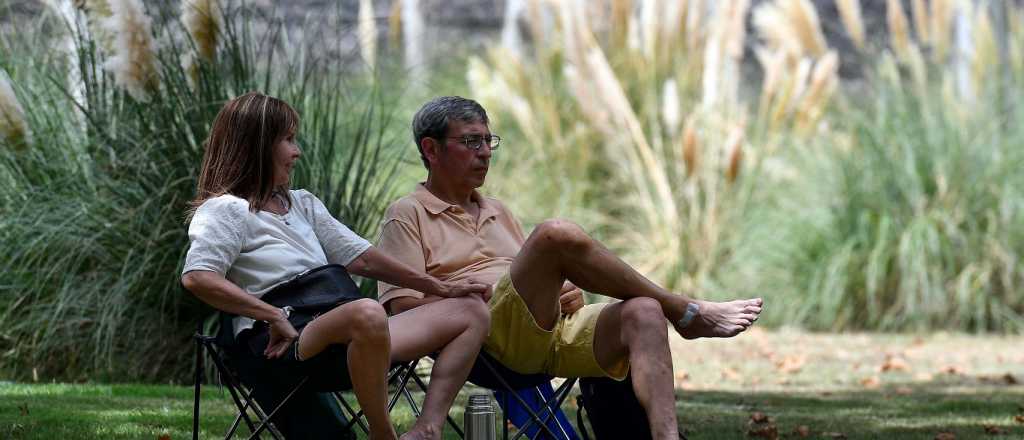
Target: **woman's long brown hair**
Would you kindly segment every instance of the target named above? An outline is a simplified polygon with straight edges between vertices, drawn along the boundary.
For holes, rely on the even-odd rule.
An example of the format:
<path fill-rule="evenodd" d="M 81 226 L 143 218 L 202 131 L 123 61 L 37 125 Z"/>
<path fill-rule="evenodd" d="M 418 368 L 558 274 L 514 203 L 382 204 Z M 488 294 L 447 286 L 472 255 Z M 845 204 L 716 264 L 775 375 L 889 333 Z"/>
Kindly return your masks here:
<path fill-rule="evenodd" d="M 256 92 L 250 92 L 228 101 L 215 118 L 208 138 L 204 144 L 205 152 L 199 176 L 196 197 L 191 202 L 186 215 L 189 221 L 197 208 L 208 199 L 228 194 L 247 200 L 251 211 L 256 212 L 269 202 L 274 193 L 274 146 L 297 129 L 299 120 L 297 112 L 282 100 Z"/>

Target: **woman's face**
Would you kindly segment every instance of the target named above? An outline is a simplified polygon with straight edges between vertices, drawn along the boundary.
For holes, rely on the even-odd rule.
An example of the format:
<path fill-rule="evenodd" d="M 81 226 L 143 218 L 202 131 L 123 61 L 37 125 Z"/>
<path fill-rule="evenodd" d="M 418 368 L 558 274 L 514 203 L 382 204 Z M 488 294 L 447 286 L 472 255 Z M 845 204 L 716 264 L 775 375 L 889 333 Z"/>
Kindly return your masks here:
<path fill-rule="evenodd" d="M 274 182 L 275 186 L 280 186 L 288 184 L 291 172 L 295 163 L 301 155 L 301 151 L 295 140 L 295 133 L 291 132 L 274 147 Z"/>

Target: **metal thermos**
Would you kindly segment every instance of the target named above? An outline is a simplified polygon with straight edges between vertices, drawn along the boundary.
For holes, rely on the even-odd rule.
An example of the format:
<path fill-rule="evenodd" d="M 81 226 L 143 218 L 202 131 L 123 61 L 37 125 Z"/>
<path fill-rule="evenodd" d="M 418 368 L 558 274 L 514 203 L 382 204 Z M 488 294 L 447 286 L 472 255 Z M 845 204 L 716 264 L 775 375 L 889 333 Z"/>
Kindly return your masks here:
<path fill-rule="evenodd" d="M 496 440 L 495 422 L 496 418 L 495 409 L 488 394 L 476 394 L 470 395 L 464 414 L 464 426 L 466 435 L 465 440 Z"/>

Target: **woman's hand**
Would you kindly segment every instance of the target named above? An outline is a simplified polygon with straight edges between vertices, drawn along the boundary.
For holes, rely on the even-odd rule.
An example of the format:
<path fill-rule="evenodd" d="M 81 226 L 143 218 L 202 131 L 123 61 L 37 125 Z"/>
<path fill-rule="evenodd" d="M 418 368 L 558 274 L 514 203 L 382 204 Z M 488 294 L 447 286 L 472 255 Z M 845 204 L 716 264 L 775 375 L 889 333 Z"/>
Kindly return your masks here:
<path fill-rule="evenodd" d="M 269 322 L 269 342 L 263 354 L 269 359 L 273 359 L 281 357 L 291 345 L 292 342 L 298 337 L 298 333 L 283 314 L 279 317 Z"/>
<path fill-rule="evenodd" d="M 465 281 L 449 282 L 441 281 L 437 294 L 442 297 L 451 298 L 459 297 L 473 294 L 477 294 L 485 301 L 489 300 L 491 293 L 490 285 L 470 280 Z"/>
<path fill-rule="evenodd" d="M 570 314 L 574 313 L 583 307 L 585 303 L 584 302 L 583 291 L 567 280 L 563 286 L 559 300 L 561 307 L 562 314 Z"/>

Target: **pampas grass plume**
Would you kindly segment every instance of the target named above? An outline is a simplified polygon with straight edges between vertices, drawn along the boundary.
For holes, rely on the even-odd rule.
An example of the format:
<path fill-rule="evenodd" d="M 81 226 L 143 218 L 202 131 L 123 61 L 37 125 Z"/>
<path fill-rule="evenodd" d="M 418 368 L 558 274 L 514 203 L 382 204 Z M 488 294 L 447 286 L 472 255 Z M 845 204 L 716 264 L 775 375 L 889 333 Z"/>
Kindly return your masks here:
<path fill-rule="evenodd" d="M 732 129 L 727 139 L 726 150 L 728 155 L 726 173 L 726 180 L 730 183 L 735 182 L 740 173 L 744 156 L 744 152 L 742 146 L 744 139 L 744 131 L 741 125 Z"/>
<path fill-rule="evenodd" d="M 114 76 L 116 84 L 123 88 L 136 100 L 147 101 L 150 93 L 156 90 L 159 84 L 156 69 L 156 55 L 151 30 L 151 20 L 145 13 L 140 0 L 110 0 L 109 4 L 112 15 L 104 22 L 104 26 L 114 37 L 113 54 L 104 65 Z"/>
<path fill-rule="evenodd" d="M 360 52 L 363 59 L 371 69 L 375 67 L 377 48 L 377 30 L 376 19 L 372 0 L 360 0 L 359 4 L 358 19 L 358 31 L 360 46 Z"/>
<path fill-rule="evenodd" d="M 908 26 L 908 22 L 900 0 L 887 0 L 887 23 L 890 35 L 891 45 L 898 58 L 902 61 L 906 60 L 908 55 L 910 40 Z"/>
<path fill-rule="evenodd" d="M 928 11 L 924 0 L 913 0 L 912 5 L 912 11 L 916 34 L 920 42 L 924 43 L 928 43 L 931 41 L 930 34 L 930 19 L 928 15 Z"/>
<path fill-rule="evenodd" d="M 780 2 L 802 45 L 808 52 L 816 56 L 822 55 L 827 49 L 827 43 L 822 33 L 818 15 L 812 3 L 808 0 L 782 0 Z"/>
<path fill-rule="evenodd" d="M 699 141 L 697 137 L 694 118 L 690 116 L 685 121 L 682 139 L 682 156 L 686 171 L 687 178 L 694 176 L 699 166 L 700 160 Z"/>
<path fill-rule="evenodd" d="M 208 62 L 214 62 L 218 41 L 223 25 L 223 17 L 220 10 L 220 6 L 217 0 L 182 0 L 182 19 L 188 32 L 195 43 L 198 54 L 202 59 Z"/>
<path fill-rule="evenodd" d="M 931 10 L 930 17 L 929 35 L 932 46 L 933 61 L 940 63 L 944 62 L 949 53 L 951 43 L 952 25 L 956 6 L 953 3 L 954 0 L 931 0 L 930 4 Z"/>
<path fill-rule="evenodd" d="M 674 135 L 679 126 L 680 118 L 680 105 L 677 85 L 675 79 L 668 79 L 663 86 L 662 101 L 662 116 L 668 132 Z"/>
<path fill-rule="evenodd" d="M 7 142 L 17 148 L 22 148 L 28 145 L 31 139 L 31 133 L 28 127 L 23 109 L 18 101 L 13 89 L 10 78 L 4 70 L 0 68 L 0 133 Z"/>
<path fill-rule="evenodd" d="M 862 12 L 859 0 L 837 0 L 837 5 L 840 15 L 841 20 L 847 30 L 851 39 L 857 48 L 861 50 L 865 49 L 865 33 Z"/>

